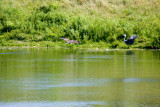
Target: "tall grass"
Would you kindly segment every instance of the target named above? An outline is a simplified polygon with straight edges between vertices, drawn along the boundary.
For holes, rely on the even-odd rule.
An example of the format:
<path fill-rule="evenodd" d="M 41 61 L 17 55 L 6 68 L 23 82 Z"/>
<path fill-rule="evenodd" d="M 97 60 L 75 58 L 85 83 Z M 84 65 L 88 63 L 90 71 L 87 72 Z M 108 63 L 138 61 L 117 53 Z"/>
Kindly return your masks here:
<path fill-rule="evenodd" d="M 123 41 L 123 35 L 125 32 L 128 36 L 137 33 L 138 37 L 135 43 L 134 47 L 143 48 L 160 48 L 160 1 L 158 0 L 113 0 L 52 0 L 33 0 L 0 0 L 0 43 L 1 45 L 10 40 L 17 40 L 27 42 L 36 41 L 34 42 L 45 41 L 51 41 L 55 42 L 60 40 L 59 37 L 65 37 L 78 40 L 83 44 L 90 42 L 106 42 L 110 47 L 115 48 L 124 48 L 126 47 Z"/>

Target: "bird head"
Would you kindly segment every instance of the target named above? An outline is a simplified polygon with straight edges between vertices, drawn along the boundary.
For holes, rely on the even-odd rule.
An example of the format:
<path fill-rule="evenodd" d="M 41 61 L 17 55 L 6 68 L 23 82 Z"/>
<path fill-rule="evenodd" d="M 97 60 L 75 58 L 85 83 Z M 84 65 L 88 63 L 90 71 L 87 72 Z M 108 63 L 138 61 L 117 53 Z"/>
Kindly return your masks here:
<path fill-rule="evenodd" d="M 125 37 L 126 37 L 126 34 L 122 35 Z"/>

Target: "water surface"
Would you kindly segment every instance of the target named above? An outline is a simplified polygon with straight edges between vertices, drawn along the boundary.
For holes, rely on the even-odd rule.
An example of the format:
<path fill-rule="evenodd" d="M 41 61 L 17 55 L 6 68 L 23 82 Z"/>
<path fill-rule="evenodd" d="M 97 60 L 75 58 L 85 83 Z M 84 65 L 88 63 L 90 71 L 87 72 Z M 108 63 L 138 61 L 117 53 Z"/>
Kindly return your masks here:
<path fill-rule="evenodd" d="M 0 49 L 0 107 L 29 107 L 44 107 L 61 106 L 65 107 L 76 106 L 80 107 L 83 106 L 95 106 L 118 107 L 160 107 L 160 51 L 152 50 L 137 50 L 131 51 L 125 50 L 100 52 L 96 51 L 82 50 L 42 48 L 15 48 L 13 49 Z"/>

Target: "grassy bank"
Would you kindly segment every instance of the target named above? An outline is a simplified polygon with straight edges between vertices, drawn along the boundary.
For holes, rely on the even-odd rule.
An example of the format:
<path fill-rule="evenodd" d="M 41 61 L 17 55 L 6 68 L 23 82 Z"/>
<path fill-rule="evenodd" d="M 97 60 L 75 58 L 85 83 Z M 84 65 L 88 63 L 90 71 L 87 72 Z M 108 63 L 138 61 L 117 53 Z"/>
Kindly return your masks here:
<path fill-rule="evenodd" d="M 136 33 L 138 37 L 132 48 L 160 48 L 160 1 L 158 0 L 95 0 L 41 0 L 0 0 L 0 46 L 37 46 L 64 47 L 97 47 L 120 48 L 128 48 L 123 42 L 123 34 L 126 33 L 128 37 Z M 66 37 L 72 39 L 81 41 L 81 46 L 65 44 L 64 41 L 60 40 L 59 37 Z"/>

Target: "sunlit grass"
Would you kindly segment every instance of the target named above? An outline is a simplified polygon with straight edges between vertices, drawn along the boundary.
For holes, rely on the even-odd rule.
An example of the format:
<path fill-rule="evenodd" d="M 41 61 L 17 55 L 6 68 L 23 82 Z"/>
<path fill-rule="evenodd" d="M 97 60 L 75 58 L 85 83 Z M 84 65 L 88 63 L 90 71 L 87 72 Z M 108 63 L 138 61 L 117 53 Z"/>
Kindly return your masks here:
<path fill-rule="evenodd" d="M 160 12 L 160 0 L 44 0 L 1 0 L 0 3 L 0 45 L 8 45 L 7 41 L 21 41 L 26 43 L 33 42 L 40 42 L 44 41 L 57 42 L 62 42 L 58 39 L 61 37 L 66 37 L 71 39 L 75 39 L 79 40 L 84 47 L 90 43 L 99 44 L 94 47 L 102 47 L 101 42 L 104 47 L 117 48 L 128 48 L 123 42 L 123 34 L 125 33 L 127 34 L 127 38 L 133 34 L 137 34 L 138 37 L 133 47 L 140 48 L 160 48 Z M 57 44 L 53 44 L 49 46 L 57 46 Z"/>

